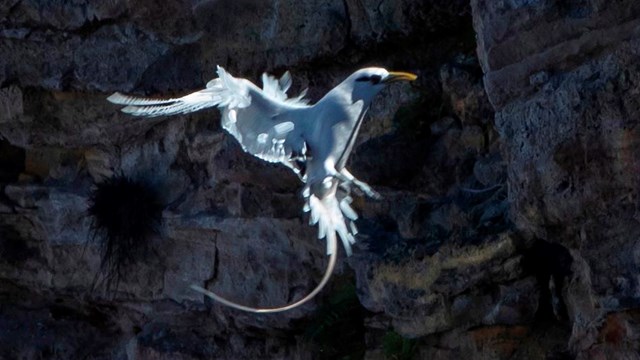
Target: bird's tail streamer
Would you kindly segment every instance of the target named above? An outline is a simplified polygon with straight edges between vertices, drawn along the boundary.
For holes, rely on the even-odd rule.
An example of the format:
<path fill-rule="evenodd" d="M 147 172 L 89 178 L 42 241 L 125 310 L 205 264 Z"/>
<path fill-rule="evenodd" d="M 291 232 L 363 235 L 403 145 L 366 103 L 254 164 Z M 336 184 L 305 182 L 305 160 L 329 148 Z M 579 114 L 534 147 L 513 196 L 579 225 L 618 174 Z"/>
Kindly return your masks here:
<path fill-rule="evenodd" d="M 191 285 L 191 289 L 196 291 L 224 305 L 243 311 L 261 314 L 276 313 L 291 310 L 302 305 L 315 297 L 325 286 L 328 282 L 332 274 L 336 264 L 337 256 L 337 252 L 334 252 L 329 259 L 324 276 L 318 285 L 307 295 L 299 300 L 285 306 L 269 308 L 261 308 L 242 305 L 227 299 L 215 293 L 195 284 Z"/>
<path fill-rule="evenodd" d="M 350 205 L 352 201 L 347 188 L 347 194 L 337 196 L 337 183 L 321 198 L 312 193 L 307 185 L 302 193 L 307 200 L 304 210 L 310 213 L 310 225 L 318 224 L 318 239 L 327 238 L 327 253 L 330 257 L 324 276 L 318 285 L 308 295 L 293 303 L 281 307 L 267 308 L 249 307 L 229 300 L 198 285 L 190 285 L 192 289 L 224 305 L 243 311 L 261 314 L 283 312 L 297 307 L 309 301 L 321 291 L 327 283 L 335 267 L 337 256 L 337 236 L 341 238 L 347 255 L 352 255 L 351 245 L 355 243 L 355 237 L 357 230 L 354 223 L 358 216 Z"/>

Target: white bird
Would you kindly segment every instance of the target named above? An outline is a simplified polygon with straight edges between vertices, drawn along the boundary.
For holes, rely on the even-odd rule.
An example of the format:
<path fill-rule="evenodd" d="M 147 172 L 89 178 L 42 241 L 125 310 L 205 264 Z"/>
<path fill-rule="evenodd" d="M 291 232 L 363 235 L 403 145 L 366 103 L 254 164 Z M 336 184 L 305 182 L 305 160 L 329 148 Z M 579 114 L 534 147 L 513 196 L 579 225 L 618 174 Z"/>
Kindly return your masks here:
<path fill-rule="evenodd" d="M 262 75 L 263 89 L 259 88 L 248 80 L 233 77 L 218 65 L 218 78 L 209 81 L 204 89 L 179 98 L 165 100 L 133 97 L 116 92 L 107 99 L 114 104 L 127 105 L 121 110 L 132 115 L 149 117 L 182 114 L 216 106 L 222 111 L 222 127 L 235 137 L 245 151 L 265 161 L 281 163 L 292 169 L 304 183 L 303 194 L 305 199 L 304 212 L 310 212 L 310 225 L 318 224 L 318 239 L 327 238 L 327 254 L 331 256 L 324 277 L 318 286 L 304 298 L 289 305 L 275 308 L 252 308 L 234 303 L 196 285 L 191 287 L 224 304 L 241 310 L 260 313 L 269 313 L 287 310 L 299 306 L 314 297 L 327 282 L 335 265 L 337 250 L 337 235 L 341 240 L 347 255 L 351 255 L 351 245 L 355 242 L 357 213 L 350 207 L 349 189 L 354 185 L 367 195 L 374 198 L 381 197 L 369 185 L 355 178 L 345 167 L 363 119 L 373 99 L 387 84 L 397 81 L 414 81 L 418 76 L 409 73 L 388 71 L 382 68 L 372 67 L 358 70 L 330 91 L 315 104 L 311 105 L 304 99 L 306 89 L 296 98 L 288 98 L 287 92 L 291 85 L 291 77 L 288 71 L 279 80 L 266 74 Z M 339 186 L 346 190 L 346 195 L 339 198 L 337 191 Z"/>

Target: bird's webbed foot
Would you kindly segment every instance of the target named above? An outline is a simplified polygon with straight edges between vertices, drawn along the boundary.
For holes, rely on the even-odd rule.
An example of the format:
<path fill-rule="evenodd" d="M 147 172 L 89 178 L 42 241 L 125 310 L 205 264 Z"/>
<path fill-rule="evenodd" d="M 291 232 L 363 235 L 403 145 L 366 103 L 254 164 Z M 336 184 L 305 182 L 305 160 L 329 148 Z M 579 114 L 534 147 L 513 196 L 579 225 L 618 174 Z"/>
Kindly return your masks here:
<path fill-rule="evenodd" d="M 335 177 L 342 182 L 341 183 L 340 186 L 344 188 L 348 192 L 350 192 L 351 184 L 355 185 L 359 190 L 367 196 L 373 199 L 378 200 L 382 199 L 382 196 L 369 185 L 366 183 L 357 179 L 344 167 Z"/>

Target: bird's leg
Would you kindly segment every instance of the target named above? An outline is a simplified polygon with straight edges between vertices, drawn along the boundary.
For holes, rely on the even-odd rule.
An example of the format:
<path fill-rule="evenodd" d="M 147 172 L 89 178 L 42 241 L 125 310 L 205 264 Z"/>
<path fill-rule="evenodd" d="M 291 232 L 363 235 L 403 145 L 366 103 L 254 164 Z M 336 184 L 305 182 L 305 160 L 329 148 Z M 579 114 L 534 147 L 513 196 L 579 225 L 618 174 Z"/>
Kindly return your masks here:
<path fill-rule="evenodd" d="M 307 148 L 306 144 L 301 140 L 299 146 L 292 146 L 292 152 L 290 156 L 289 162 L 290 166 L 298 176 L 303 183 L 307 181 L 307 161 L 310 160 L 307 155 Z"/>
<path fill-rule="evenodd" d="M 331 158 L 327 158 L 323 163 L 324 175 L 326 177 L 320 178 L 322 183 L 328 190 L 331 178 L 340 181 L 340 187 L 347 191 L 349 194 L 352 184 L 356 185 L 359 190 L 369 197 L 378 200 L 382 198 L 382 196 L 374 190 L 367 184 L 357 179 L 345 168 L 344 168 L 339 171 L 335 168 L 335 164 Z"/>
<path fill-rule="evenodd" d="M 371 186 L 364 182 L 359 180 L 352 175 L 346 168 L 342 168 L 340 172 L 334 175 L 337 179 L 348 185 L 354 184 L 365 194 L 369 197 L 378 200 L 383 197 L 371 187 Z"/>
<path fill-rule="evenodd" d="M 307 178 L 306 171 L 306 162 L 296 158 L 297 159 L 290 160 L 286 163 L 284 164 L 290 167 L 303 183 L 305 183 Z"/>

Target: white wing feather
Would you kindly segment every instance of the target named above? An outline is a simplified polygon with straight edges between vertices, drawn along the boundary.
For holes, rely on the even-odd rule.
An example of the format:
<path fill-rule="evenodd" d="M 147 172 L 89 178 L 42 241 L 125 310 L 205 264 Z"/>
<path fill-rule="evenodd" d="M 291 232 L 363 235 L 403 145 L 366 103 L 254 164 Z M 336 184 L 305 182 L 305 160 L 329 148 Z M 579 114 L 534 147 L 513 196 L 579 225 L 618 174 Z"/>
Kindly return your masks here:
<path fill-rule="evenodd" d="M 307 89 L 305 89 L 296 97 L 292 98 L 288 98 L 287 92 L 291 86 L 292 82 L 292 78 L 289 71 L 286 71 L 279 80 L 264 72 L 262 76 L 263 90 L 265 95 L 290 104 L 307 105 L 308 101 L 303 97 L 307 94 Z"/>
<path fill-rule="evenodd" d="M 179 99 L 162 99 L 140 98 L 126 95 L 116 92 L 107 98 L 107 100 L 115 104 L 124 105 L 140 105 L 144 106 L 149 105 L 157 105 L 170 104 L 179 101 Z"/>
<path fill-rule="evenodd" d="M 286 100 L 287 96 L 286 91 L 288 90 L 288 86 L 285 88 L 282 87 L 278 79 L 265 73 L 262 74 L 263 91 L 265 95 L 269 96 L 282 101 Z M 285 77 L 289 73 L 287 72 L 281 79 Z"/>
<path fill-rule="evenodd" d="M 137 116 L 143 116 L 150 117 L 183 114 L 197 111 L 205 108 L 216 107 L 227 107 L 242 108 L 251 105 L 251 98 L 248 94 L 248 87 L 243 80 L 234 78 L 225 71 L 222 67 L 218 67 L 218 78 L 211 81 L 207 84 L 207 88 L 179 98 L 169 99 L 164 100 L 160 99 L 141 98 L 115 93 L 106 99 L 110 102 L 121 105 L 126 105 L 121 111 Z"/>

